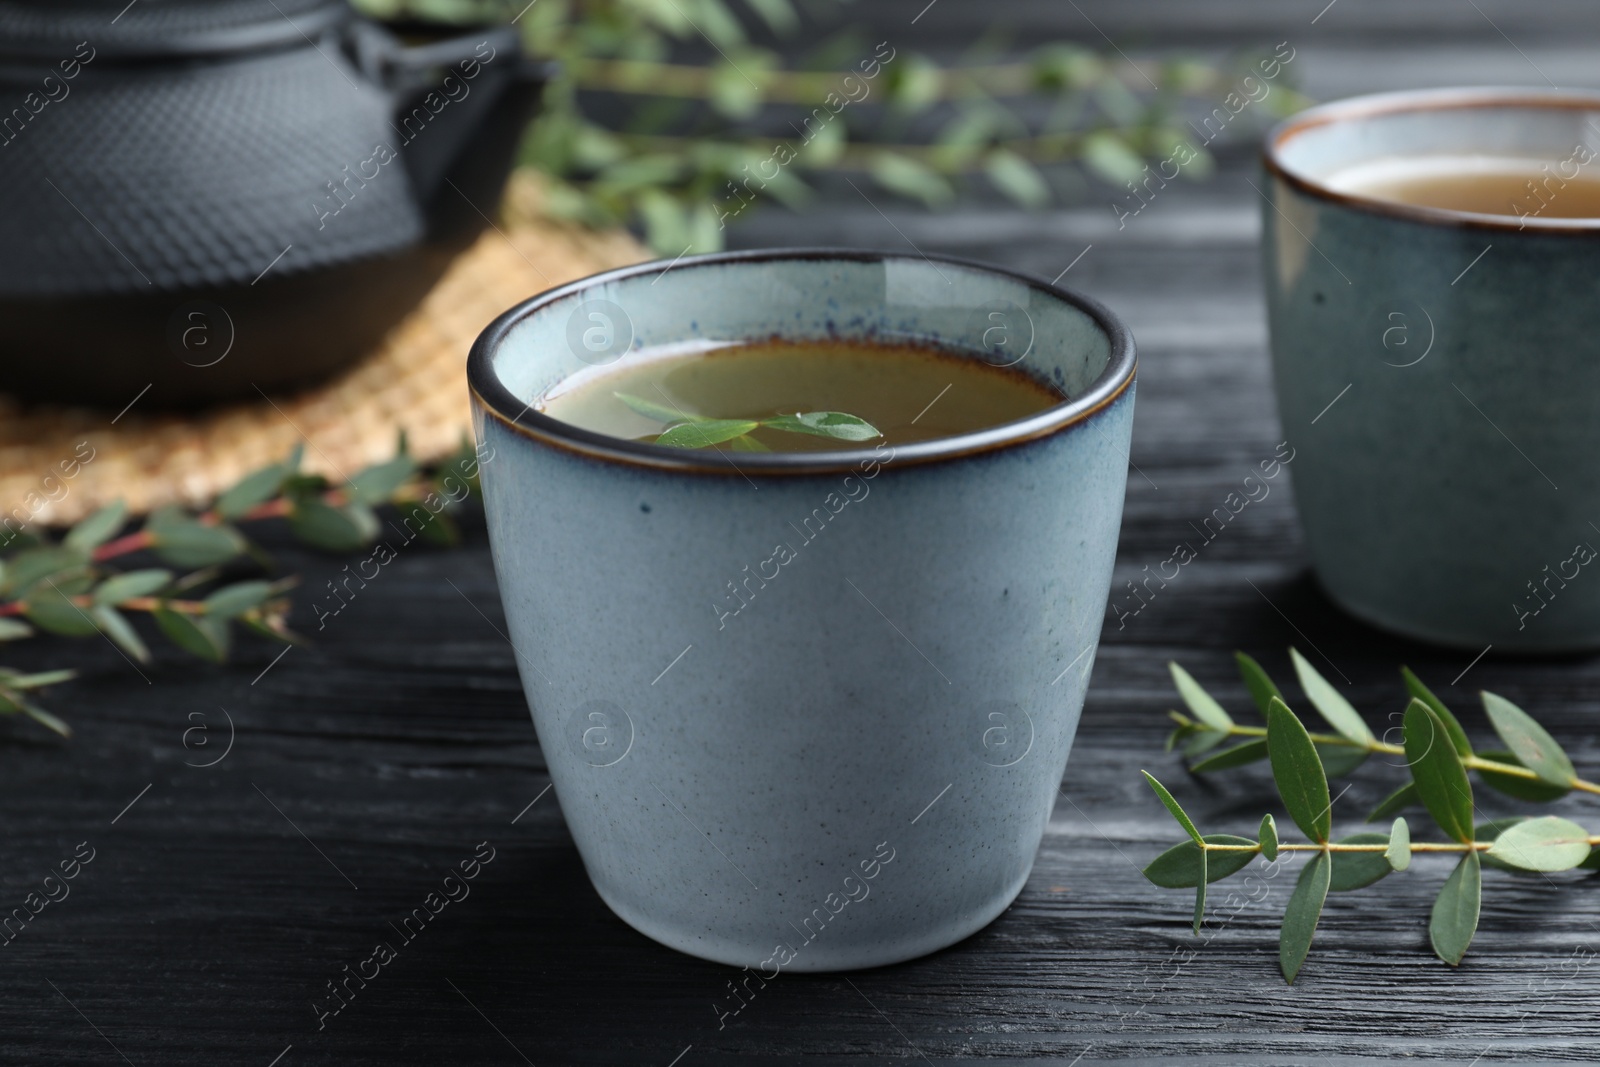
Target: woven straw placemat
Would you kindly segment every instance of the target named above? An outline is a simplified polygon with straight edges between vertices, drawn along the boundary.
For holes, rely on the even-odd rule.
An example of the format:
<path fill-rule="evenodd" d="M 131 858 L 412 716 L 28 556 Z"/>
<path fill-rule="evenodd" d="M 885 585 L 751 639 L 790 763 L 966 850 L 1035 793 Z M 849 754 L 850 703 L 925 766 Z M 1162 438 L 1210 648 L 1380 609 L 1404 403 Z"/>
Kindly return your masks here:
<path fill-rule="evenodd" d="M 308 440 L 302 468 L 337 479 L 394 455 L 398 429 L 405 428 L 411 453 L 424 463 L 448 455 L 470 431 L 464 359 L 474 338 L 498 313 L 540 291 L 595 272 L 649 258 L 647 251 L 624 232 L 600 233 L 537 218 L 531 181 L 519 175 L 507 201 L 515 221 L 486 231 L 369 358 L 322 386 L 292 398 L 242 403 L 190 414 L 141 414 L 135 408 L 112 424 L 110 412 L 22 404 L 0 393 L 0 513 L 38 525 L 70 524 L 119 497 L 138 513 L 172 502 L 200 507 L 250 472 L 284 457 L 299 440 Z"/>

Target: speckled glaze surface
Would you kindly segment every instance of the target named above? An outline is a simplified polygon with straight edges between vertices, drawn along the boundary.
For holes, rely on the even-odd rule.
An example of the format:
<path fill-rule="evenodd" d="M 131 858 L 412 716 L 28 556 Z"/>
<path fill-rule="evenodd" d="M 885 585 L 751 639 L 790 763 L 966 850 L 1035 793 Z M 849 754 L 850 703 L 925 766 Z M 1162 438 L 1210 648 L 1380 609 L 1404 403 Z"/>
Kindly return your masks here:
<path fill-rule="evenodd" d="M 1562 651 L 1600 646 L 1600 567 L 1591 567 L 1600 532 L 1600 221 L 1540 217 L 1530 192 L 1527 220 L 1393 205 L 1330 192 L 1321 181 L 1341 167 L 1386 156 L 1475 153 L 1548 159 L 1557 178 L 1600 169 L 1600 95 L 1489 89 L 1390 94 L 1345 101 L 1305 111 L 1268 134 L 1264 266 L 1276 388 L 1284 432 L 1295 448 L 1294 488 L 1315 573 L 1328 593 L 1349 611 L 1381 627 L 1432 642 L 1477 650 Z"/>
<path fill-rule="evenodd" d="M 760 974 L 866 968 L 930 953 L 978 930 L 1007 908 L 1027 878 L 1069 754 L 1101 627 L 1121 515 L 1133 402 L 1133 341 L 1104 308 L 1046 283 L 953 260 L 846 252 L 729 253 L 618 271 L 553 291 L 508 312 L 481 336 L 470 361 L 491 546 L 525 689 L 564 815 L 596 889 L 620 918 L 665 945 Z M 893 450 L 801 454 L 691 453 L 586 434 L 528 409 L 544 389 L 588 364 L 626 358 L 640 346 L 699 337 L 746 338 L 872 336 L 970 345 L 1055 383 L 1072 399 L 1024 422 Z"/>

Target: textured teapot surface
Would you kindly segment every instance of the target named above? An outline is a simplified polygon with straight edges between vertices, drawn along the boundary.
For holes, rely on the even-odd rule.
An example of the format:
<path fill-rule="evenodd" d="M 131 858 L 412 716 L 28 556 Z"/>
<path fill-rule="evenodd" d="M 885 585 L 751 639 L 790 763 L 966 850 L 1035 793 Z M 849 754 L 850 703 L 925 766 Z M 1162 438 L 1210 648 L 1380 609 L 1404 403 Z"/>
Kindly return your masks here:
<path fill-rule="evenodd" d="M 152 59 L 223 54 L 300 42 L 350 18 L 353 13 L 342 0 L 135 0 L 0 0 L 0 57 L 54 60 L 63 47 L 87 40 L 106 55 L 122 59 Z"/>
<path fill-rule="evenodd" d="M 418 26 L 406 42 L 333 0 L 0 0 L 0 183 L 8 209 L 0 214 L 0 392 L 120 406 L 136 391 L 149 389 L 146 406 L 180 406 L 306 384 L 358 358 L 410 309 L 494 210 L 521 131 L 537 101 L 543 71 L 524 60 L 514 28 Z M 199 336 L 189 325 L 198 307 L 225 339 L 225 362 L 174 347 L 171 338 Z"/>
<path fill-rule="evenodd" d="M 147 57 L 158 41 L 153 28 L 106 45 L 89 33 L 75 43 L 60 37 L 60 57 L 30 79 L 29 64 L 10 61 L 3 78 L 20 103 L 0 115 L 0 184 L 11 202 L 0 223 L 0 291 L 12 295 L 50 295 L 249 283 L 269 267 L 287 273 L 403 248 L 422 239 L 425 222 L 404 167 L 383 143 L 393 142 L 391 93 L 371 81 L 333 41 L 267 50 L 253 48 L 200 59 L 119 60 L 118 46 L 134 41 Z M 169 5 L 141 2 L 122 16 L 121 24 L 148 10 L 161 23 Z M 80 27 L 79 12 L 56 28 Z M 44 55 L 41 33 L 28 41 Z M 187 38 L 176 32 L 166 39 L 180 46 Z M 213 23 L 205 35 L 216 41 L 219 29 Z M 0 26 L 12 11 L 0 6 Z M 223 4 L 238 11 L 257 5 Z"/>

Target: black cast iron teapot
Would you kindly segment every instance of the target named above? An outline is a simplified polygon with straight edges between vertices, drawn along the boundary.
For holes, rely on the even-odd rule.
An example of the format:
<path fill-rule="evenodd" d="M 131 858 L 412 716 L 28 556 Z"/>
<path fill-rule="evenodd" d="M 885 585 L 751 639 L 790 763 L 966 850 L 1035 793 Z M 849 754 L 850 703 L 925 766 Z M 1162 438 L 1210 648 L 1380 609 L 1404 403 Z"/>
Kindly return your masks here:
<path fill-rule="evenodd" d="M 543 70 L 522 55 L 514 28 L 380 27 L 332 0 L 0 0 L 0 391 L 29 397 L 122 408 L 141 393 L 140 407 L 182 406 L 279 390 L 324 377 L 360 356 L 418 301 L 455 254 L 478 234 L 496 208 L 518 141 L 542 88 Z"/>

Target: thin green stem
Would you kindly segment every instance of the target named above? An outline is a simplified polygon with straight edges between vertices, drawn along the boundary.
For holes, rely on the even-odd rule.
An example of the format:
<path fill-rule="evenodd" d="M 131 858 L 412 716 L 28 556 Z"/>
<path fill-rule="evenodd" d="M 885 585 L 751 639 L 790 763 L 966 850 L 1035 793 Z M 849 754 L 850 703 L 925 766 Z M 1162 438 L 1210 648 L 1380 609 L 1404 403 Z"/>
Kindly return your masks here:
<path fill-rule="evenodd" d="M 1330 843 L 1325 844 L 1309 843 L 1280 843 L 1277 851 L 1318 852 L 1386 852 L 1390 846 L 1386 843 L 1360 844 Z M 1412 842 L 1409 847 L 1413 853 L 1424 852 L 1437 853 L 1475 851 L 1487 851 L 1494 843 L 1490 841 L 1475 841 L 1470 843 L 1462 842 Z M 1257 852 L 1262 848 L 1259 843 L 1244 845 L 1220 844 L 1205 842 L 1203 846 L 1206 851 Z M 1600 845 L 1600 834 L 1587 839 L 1591 846 Z"/>
<path fill-rule="evenodd" d="M 580 89 L 662 97 L 703 100 L 711 98 L 717 70 L 711 66 L 631 60 L 566 57 L 573 81 Z M 1025 62 L 948 68 L 935 73 L 939 83 L 936 100 L 962 99 L 970 95 L 974 88 L 994 97 L 1025 96 L 1041 91 L 1036 67 Z M 818 104 L 830 93 L 840 93 L 843 78 L 863 78 L 859 72 L 851 70 L 813 72 L 751 69 L 751 76 L 759 83 L 765 99 L 769 103 Z M 1144 86 L 1163 76 L 1159 64 L 1129 62 L 1106 66 L 1102 78 L 1132 86 Z M 1225 84 L 1225 72 L 1213 69 L 1205 79 L 1196 78 L 1172 90 L 1184 96 L 1206 96 Z M 1070 86 L 1077 90 L 1092 88 L 1092 83 Z"/>
<path fill-rule="evenodd" d="M 1475 754 L 1464 757 L 1462 761 L 1467 768 L 1533 781 L 1544 781 L 1537 773 L 1528 768 L 1485 758 Z M 1309 737 L 1315 744 L 1359 748 L 1371 753 L 1381 753 L 1405 756 L 1405 747 L 1375 740 L 1362 743 L 1337 735 L 1310 733 Z M 1226 732 L 1228 736 L 1259 738 L 1267 736 L 1266 727 L 1243 726 L 1235 723 Z M 1571 789 L 1600 795 L 1600 785 L 1574 776 L 1567 784 Z"/>
<path fill-rule="evenodd" d="M 984 149 L 976 146 L 969 149 L 934 144 L 874 142 L 838 146 L 825 164 L 807 158 L 803 164 L 808 170 L 819 171 L 866 170 L 885 152 L 913 158 L 944 173 L 964 173 L 981 171 L 984 163 Z M 1101 128 L 1091 128 L 1078 133 L 1054 132 L 1025 137 L 995 139 L 989 147 L 1003 148 L 1037 165 L 1045 165 L 1075 158 L 1078 148 L 1086 137 Z M 706 139 L 664 134 L 619 133 L 612 135 L 638 152 L 682 152 L 705 146 Z M 775 143 L 782 142 L 795 149 L 797 144 L 793 139 L 746 137 L 719 143 L 752 151 L 771 152 Z"/>

